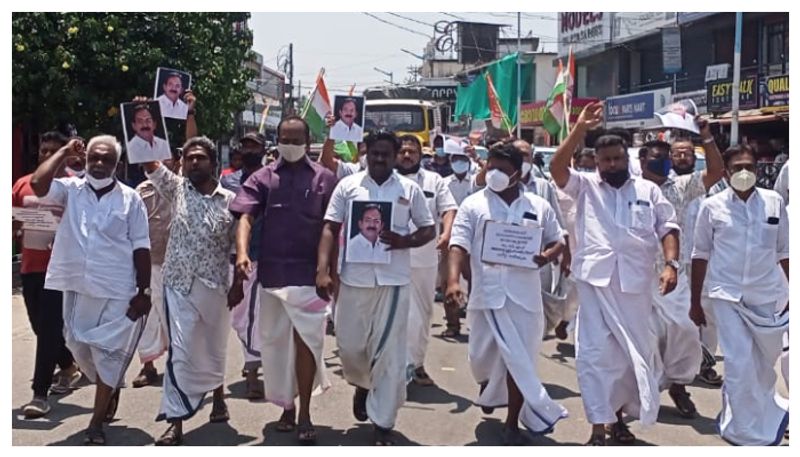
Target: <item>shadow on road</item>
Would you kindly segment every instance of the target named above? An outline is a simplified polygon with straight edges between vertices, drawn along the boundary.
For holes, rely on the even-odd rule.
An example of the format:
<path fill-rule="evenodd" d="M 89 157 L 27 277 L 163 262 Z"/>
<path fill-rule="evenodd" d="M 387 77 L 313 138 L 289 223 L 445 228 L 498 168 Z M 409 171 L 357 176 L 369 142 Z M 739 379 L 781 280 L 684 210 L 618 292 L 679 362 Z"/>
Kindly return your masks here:
<path fill-rule="evenodd" d="M 38 419 L 25 419 L 21 407 L 12 410 L 12 429 L 49 431 L 54 429 L 63 423 L 65 419 L 84 414 L 91 413 L 93 409 L 71 404 L 62 404 L 51 399 L 51 410 L 46 417 Z"/>
<path fill-rule="evenodd" d="M 336 429 L 326 426 L 315 425 L 317 437 L 316 446 L 369 446 L 373 445 L 373 426 L 370 424 L 356 424 L 353 428 L 345 430 Z M 257 444 L 264 446 L 293 446 L 298 445 L 296 432 L 278 432 L 276 429 L 278 422 L 274 421 L 266 424 L 263 430 L 263 442 Z M 393 435 L 396 445 L 401 446 L 415 446 L 419 444 L 410 440 L 400 432 L 394 431 Z"/>
<path fill-rule="evenodd" d="M 466 444 L 466 446 L 504 446 L 503 433 L 504 422 L 495 418 L 486 418 L 476 426 L 475 431 L 476 441 Z M 523 432 L 525 442 L 525 446 L 571 446 L 582 445 L 582 443 L 564 442 L 558 442 L 545 435 L 533 435 L 527 432 Z"/>
<path fill-rule="evenodd" d="M 184 444 L 192 446 L 238 446 L 253 441 L 257 437 L 245 435 L 242 435 L 228 423 L 206 423 L 200 427 L 184 434 Z"/>
<path fill-rule="evenodd" d="M 580 393 L 572 390 L 566 387 L 554 384 L 543 383 L 544 386 L 550 397 L 554 400 L 561 400 L 574 397 L 580 397 Z"/>
<path fill-rule="evenodd" d="M 696 417 L 692 419 L 687 419 L 680 416 L 677 409 L 673 406 L 662 405 L 656 422 L 673 425 L 687 426 L 692 428 L 698 433 L 705 435 L 718 435 L 718 424 L 714 418 L 702 416 L 698 413 Z"/>
<path fill-rule="evenodd" d="M 461 413 L 467 410 L 474 403 L 470 400 L 461 396 L 452 394 L 437 385 L 429 386 L 418 386 L 412 382 L 407 387 L 407 402 L 425 404 L 446 404 L 455 403 L 455 407 L 448 412 L 451 413 Z"/>
<path fill-rule="evenodd" d="M 112 446 L 140 446 L 154 444 L 154 438 L 147 433 L 140 429 L 123 426 L 107 425 L 104 428 L 106 436 L 106 444 Z M 61 441 L 47 444 L 50 446 L 72 446 L 83 445 L 85 435 L 83 429 Z M 88 427 L 88 420 L 86 424 Z"/>

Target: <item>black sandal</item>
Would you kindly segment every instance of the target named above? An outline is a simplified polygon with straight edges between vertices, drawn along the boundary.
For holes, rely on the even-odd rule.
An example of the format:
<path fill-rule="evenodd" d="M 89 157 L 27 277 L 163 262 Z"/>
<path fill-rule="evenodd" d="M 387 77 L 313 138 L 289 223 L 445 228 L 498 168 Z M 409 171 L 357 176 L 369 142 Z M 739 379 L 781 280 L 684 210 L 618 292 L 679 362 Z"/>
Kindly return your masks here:
<path fill-rule="evenodd" d="M 228 409 L 226 405 L 222 405 L 224 409 L 218 410 L 213 407 L 209 417 L 209 423 L 221 423 L 228 422 L 230 418 Z"/>
<path fill-rule="evenodd" d="M 353 398 L 353 412 L 354 416 L 358 421 L 363 422 L 368 420 L 368 416 L 366 408 L 366 404 L 367 398 L 369 391 L 366 389 L 357 386 Z"/>
<path fill-rule="evenodd" d="M 109 403 L 107 411 L 104 420 L 105 423 L 109 423 L 113 421 L 119 405 L 119 401 L 120 395 L 121 390 L 117 388 L 111 399 Z"/>
<path fill-rule="evenodd" d="M 377 446 L 395 446 L 395 441 L 392 435 L 392 430 L 382 428 L 376 425 L 374 428 L 374 444 Z"/>
<path fill-rule="evenodd" d="M 606 440 L 605 433 L 601 434 L 592 434 L 589 441 L 584 445 L 586 446 L 606 446 Z"/>
<path fill-rule="evenodd" d="M 291 432 L 295 430 L 295 409 L 291 409 L 289 410 L 284 410 L 280 418 L 276 427 L 276 431 L 283 433 Z"/>
<path fill-rule="evenodd" d="M 635 435 L 631 433 L 627 425 L 623 421 L 618 421 L 611 426 L 610 431 L 611 436 L 614 441 L 620 444 L 628 445 L 633 443 L 636 439 Z"/>
<path fill-rule="evenodd" d="M 88 427 L 85 432 L 85 438 L 83 444 L 89 446 L 104 446 L 106 443 L 106 439 L 105 434 L 102 428 Z"/>
<path fill-rule="evenodd" d="M 441 337 L 446 338 L 456 338 L 461 336 L 460 330 L 460 326 L 450 326 L 448 325 L 446 329 L 440 335 Z"/>
<path fill-rule="evenodd" d="M 315 444 L 317 437 L 316 431 L 312 423 L 309 422 L 307 423 L 298 424 L 297 429 L 297 439 L 300 444 Z"/>
<path fill-rule="evenodd" d="M 165 432 L 155 443 L 156 446 L 177 446 L 183 444 L 183 434 L 177 432 L 174 423 Z"/>

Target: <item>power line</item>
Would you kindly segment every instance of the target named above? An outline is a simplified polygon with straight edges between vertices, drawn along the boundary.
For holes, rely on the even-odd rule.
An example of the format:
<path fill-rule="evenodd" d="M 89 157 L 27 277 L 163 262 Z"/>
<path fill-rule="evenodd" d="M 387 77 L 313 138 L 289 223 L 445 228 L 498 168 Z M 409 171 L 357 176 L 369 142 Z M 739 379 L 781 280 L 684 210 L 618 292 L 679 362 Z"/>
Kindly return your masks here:
<path fill-rule="evenodd" d="M 378 21 L 409 32 L 426 37 L 427 38 L 431 38 L 431 36 L 421 32 L 417 31 L 389 21 L 385 20 L 370 13 L 364 12 L 362 14 L 366 15 Z"/>
<path fill-rule="evenodd" d="M 403 19 L 423 25 L 431 27 L 434 27 L 434 25 L 418 20 L 398 14 L 390 12 L 387 12 L 387 14 Z"/>
<path fill-rule="evenodd" d="M 458 19 L 462 21 L 466 21 L 468 20 L 464 18 L 453 14 L 444 12 L 440 12 L 440 14 L 441 14 L 452 17 Z"/>

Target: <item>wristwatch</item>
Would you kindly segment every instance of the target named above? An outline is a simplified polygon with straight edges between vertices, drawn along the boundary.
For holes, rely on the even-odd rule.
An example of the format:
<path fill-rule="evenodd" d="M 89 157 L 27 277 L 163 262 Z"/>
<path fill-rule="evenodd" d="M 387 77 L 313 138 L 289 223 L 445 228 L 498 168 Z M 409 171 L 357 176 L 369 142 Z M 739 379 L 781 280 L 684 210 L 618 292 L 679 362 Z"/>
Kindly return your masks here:
<path fill-rule="evenodd" d="M 142 287 L 138 288 L 139 293 L 148 297 L 152 296 L 151 295 L 151 289 L 150 287 L 140 288 Z"/>
<path fill-rule="evenodd" d="M 677 260 L 671 259 L 673 260 L 668 260 L 664 263 L 668 266 L 669 266 L 673 267 L 676 271 L 677 272 L 680 268 L 680 264 Z"/>

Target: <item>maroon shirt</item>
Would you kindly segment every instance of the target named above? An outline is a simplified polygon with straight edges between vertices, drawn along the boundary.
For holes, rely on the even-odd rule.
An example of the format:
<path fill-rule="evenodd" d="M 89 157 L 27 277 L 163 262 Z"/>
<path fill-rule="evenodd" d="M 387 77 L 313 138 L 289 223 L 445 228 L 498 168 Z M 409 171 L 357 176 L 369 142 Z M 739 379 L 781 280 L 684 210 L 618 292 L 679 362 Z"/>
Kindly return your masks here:
<path fill-rule="evenodd" d="M 258 263 L 258 279 L 262 287 L 269 288 L 292 286 L 315 286 L 317 251 L 323 224 L 323 217 L 336 182 L 335 174 L 306 158 L 296 163 L 288 163 L 281 159 L 253 173 L 245 182 L 228 208 L 236 216 L 246 213 L 255 217 L 263 216 Z"/>

